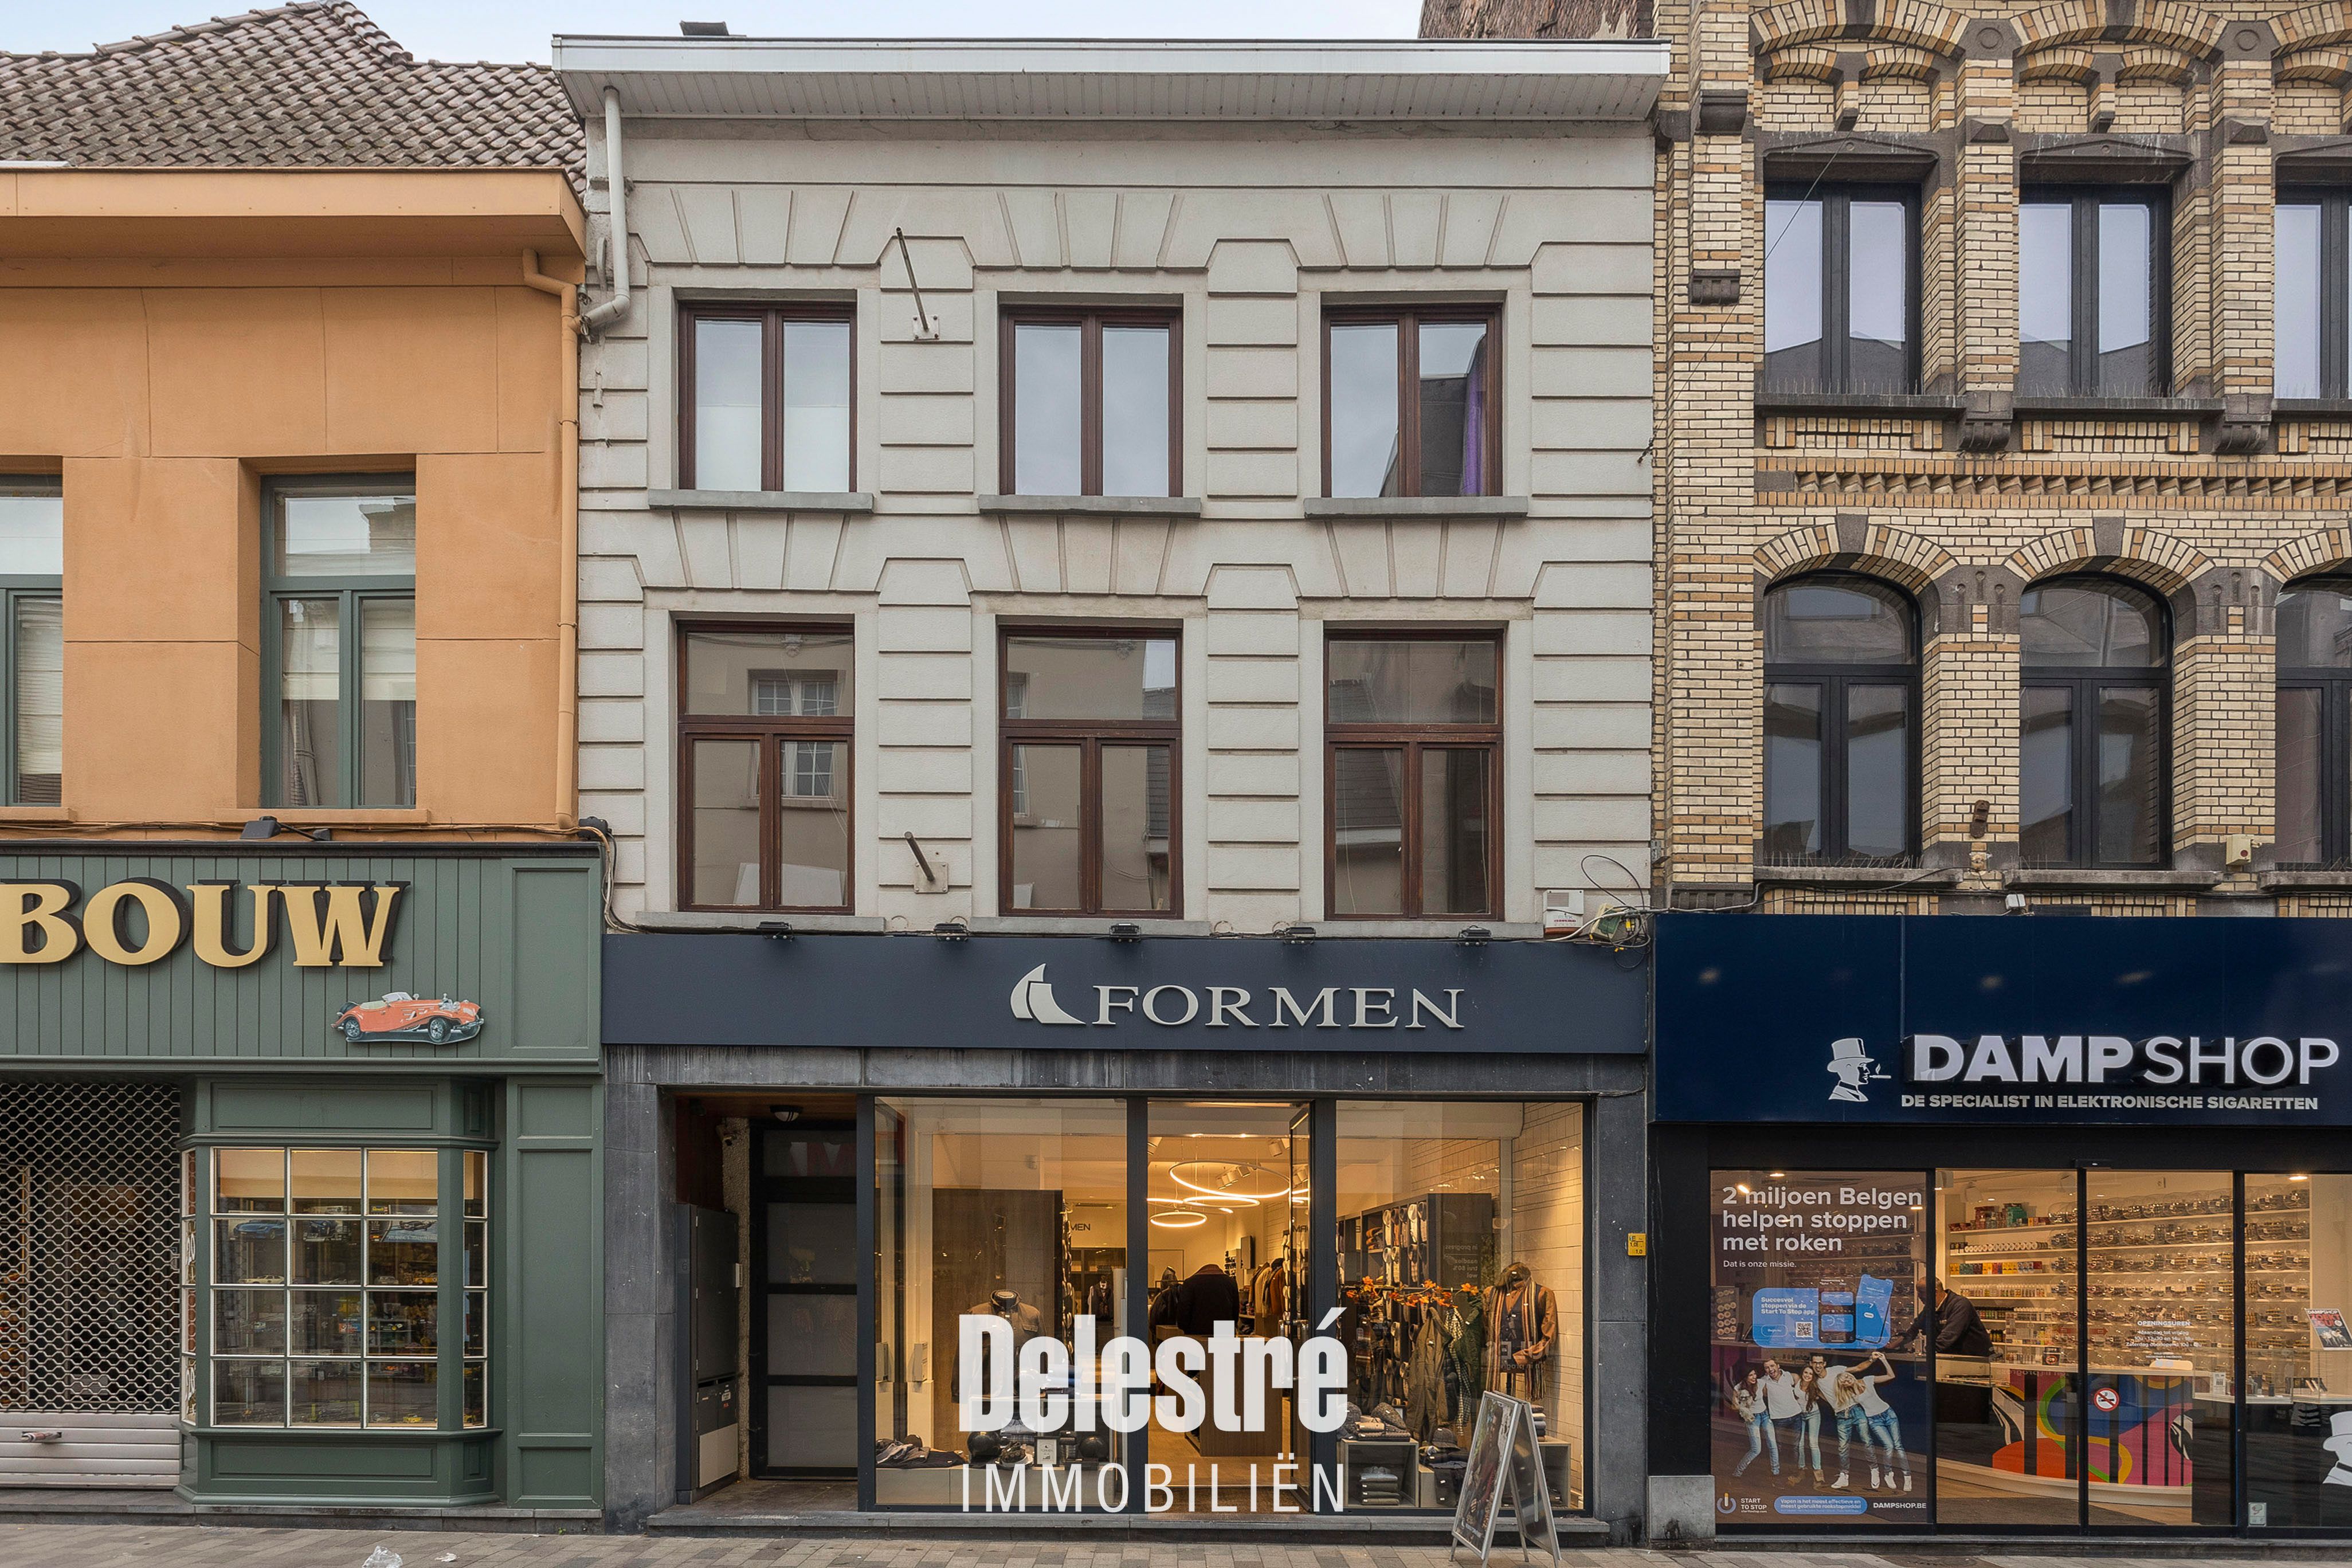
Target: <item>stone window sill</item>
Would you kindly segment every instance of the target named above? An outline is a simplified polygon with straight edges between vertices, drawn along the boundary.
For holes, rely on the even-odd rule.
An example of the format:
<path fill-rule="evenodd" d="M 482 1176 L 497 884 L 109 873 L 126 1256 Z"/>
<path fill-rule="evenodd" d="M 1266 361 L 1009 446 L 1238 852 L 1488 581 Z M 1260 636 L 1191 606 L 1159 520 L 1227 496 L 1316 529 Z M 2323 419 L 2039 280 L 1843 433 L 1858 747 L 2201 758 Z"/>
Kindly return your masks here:
<path fill-rule="evenodd" d="M 2352 398 L 2283 398 L 2273 400 L 2273 406 L 2274 416 L 2321 416 L 2336 417 L 2352 416 Z"/>
<path fill-rule="evenodd" d="M 1002 915 L 991 917 L 973 917 L 966 922 L 975 934 L 1018 934 L 1108 937 L 1113 924 L 1130 923 L 1137 927 L 1139 937 L 1205 937 L 1213 934 L 1210 921 L 1139 916 L 1096 916 Z"/>
<path fill-rule="evenodd" d="M 1318 939 L 1411 938 L 1415 939 L 1458 939 L 1465 928 L 1483 928 L 1493 941 L 1540 940 L 1545 934 L 1542 923 L 1511 921 L 1478 917 L 1455 917 L 1444 920 L 1392 920 L 1326 917 L 1319 921 L 1296 922 L 1314 929 Z M 1620 896 L 1630 899 L 1639 896 L 1628 892 Z"/>
<path fill-rule="evenodd" d="M 2222 399 L 2142 396 L 2054 395 L 2020 396 L 2013 399 L 2013 410 L 2019 416 L 2130 415 L 2168 416 L 2177 417 L 2198 417 L 2221 415 L 2226 409 Z"/>
<path fill-rule="evenodd" d="M 1929 891 L 1952 888 L 1958 884 L 1961 872 L 1956 868 L 1819 865 L 1757 866 L 1754 875 L 1758 884 L 1860 889 L 1909 886 Z"/>
<path fill-rule="evenodd" d="M 1029 496 L 983 495 L 976 497 L 978 511 L 986 515 L 1088 515 L 1119 517 L 1200 517 L 1203 505 L 1198 498 L 1179 497 Z"/>
<path fill-rule="evenodd" d="M 2256 873 L 2256 885 L 2264 890 L 2326 889 L 2352 890 L 2352 870 L 2338 869 L 2280 870 L 2274 869 Z"/>
<path fill-rule="evenodd" d="M 646 911 L 632 917 L 631 923 L 647 931 L 756 933 L 760 925 L 779 922 L 791 926 L 793 934 L 855 933 L 879 933 L 887 929 L 882 917 L 835 912 L 717 910 L 711 911 Z"/>
<path fill-rule="evenodd" d="M 431 823 L 433 815 L 425 808 L 356 808 L 352 809 L 255 807 L 250 816 L 226 825 L 236 826 L 265 816 L 274 817 L 284 826 L 420 826 Z"/>
<path fill-rule="evenodd" d="M 2220 872 L 2192 868 L 2143 869 L 2044 868 L 2021 868 L 2005 871 L 2002 884 L 2008 889 L 2077 891 L 2127 891 L 2158 889 L 2199 890 L 2210 889 L 2223 879 Z"/>
<path fill-rule="evenodd" d="M 75 820 L 72 808 L 63 805 L 16 805 L 0 807 L 0 824 L 47 825 L 68 824 Z"/>
<path fill-rule="evenodd" d="M 1956 417 L 1966 411 L 1966 400 L 1960 396 L 1927 394 L 1852 392 L 1794 392 L 1768 390 L 1759 386 L 1754 395 L 1754 406 L 1759 416 L 1776 414 L 1848 414 L 1872 416 L 1908 414 Z"/>
<path fill-rule="evenodd" d="M 1305 498 L 1304 515 L 1309 519 L 1364 519 L 1487 517 L 1515 518 L 1527 516 L 1531 509 L 1530 498 L 1507 496 L 1451 497 Z"/>
<path fill-rule="evenodd" d="M 871 513 L 875 509 L 874 496 L 866 492 L 756 491 L 650 489 L 646 492 L 646 506 L 655 509 L 748 511 L 813 511 L 844 513 Z"/>

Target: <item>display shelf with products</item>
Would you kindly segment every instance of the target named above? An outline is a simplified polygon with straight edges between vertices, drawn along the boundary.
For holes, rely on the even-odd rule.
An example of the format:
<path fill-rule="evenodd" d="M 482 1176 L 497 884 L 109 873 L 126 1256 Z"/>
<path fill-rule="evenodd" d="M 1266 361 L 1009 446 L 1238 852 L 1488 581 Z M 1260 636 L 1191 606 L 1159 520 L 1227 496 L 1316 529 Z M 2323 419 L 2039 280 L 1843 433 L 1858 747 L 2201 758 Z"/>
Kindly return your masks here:
<path fill-rule="evenodd" d="M 2095 1362 L 2128 1363 L 2188 1358 L 2208 1367 L 2233 1363 L 2239 1332 L 2239 1223 L 2229 1191 L 2206 1190 L 2095 1204 L 2078 1227 L 2073 1205 L 2054 1204 L 2038 1214 L 2031 1203 L 1975 1203 L 1945 1226 L 1939 1239 L 1946 1279 L 1975 1304 L 1993 1342 L 1994 1355 L 2052 1364 L 2053 1352 L 2069 1361 L 2077 1328 L 2077 1249 L 2090 1265 L 2080 1302 L 2086 1353 Z M 2312 1270 L 2308 1193 L 2292 1192 L 2248 1202 L 2244 1222 L 2244 1341 L 2249 1378 L 2266 1387 L 2286 1379 L 2308 1345 Z"/>

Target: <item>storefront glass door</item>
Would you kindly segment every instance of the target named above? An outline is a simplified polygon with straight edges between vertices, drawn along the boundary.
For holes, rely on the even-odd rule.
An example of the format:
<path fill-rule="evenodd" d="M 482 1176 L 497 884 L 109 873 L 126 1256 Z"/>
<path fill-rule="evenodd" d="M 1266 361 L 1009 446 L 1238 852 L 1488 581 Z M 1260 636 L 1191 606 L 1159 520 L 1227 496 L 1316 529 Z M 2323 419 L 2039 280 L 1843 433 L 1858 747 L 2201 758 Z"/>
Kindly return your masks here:
<path fill-rule="evenodd" d="M 1150 1319 L 1154 1345 L 1180 1336 L 1206 1342 L 1219 1321 L 1234 1321 L 1239 1335 L 1281 1336 L 1298 1270 L 1290 1247 L 1306 1223 L 1305 1197 L 1302 1108 L 1289 1102 L 1155 1101 L 1150 1105 L 1145 1191 L 1154 1283 Z M 1206 1405 L 1196 1423 L 1180 1408 L 1172 1424 L 1157 1407 L 1149 1432 L 1150 1464 L 1168 1491 L 1147 1500 L 1155 1511 L 1276 1511 L 1276 1466 L 1297 1450 L 1292 1436 L 1295 1411 L 1287 1390 L 1260 1385 L 1258 1417 L 1251 1420 L 1247 1367 L 1210 1364 L 1200 1376 Z M 1282 1509 L 1303 1510 L 1308 1499 L 1304 1468 L 1286 1474 Z"/>
<path fill-rule="evenodd" d="M 2237 1331 L 2233 1177 L 2228 1173 L 2136 1173 L 2099 1168 L 2084 1173 L 2085 1312 L 2089 1332 L 2084 1414 L 2088 1523 L 2112 1527 L 2227 1527 L 2231 1521 L 2231 1480 Z"/>
<path fill-rule="evenodd" d="M 969 1426 L 960 1405 L 965 1380 L 992 1401 L 1015 1387 L 1014 1369 L 1024 1356 L 1043 1369 L 1047 1344 L 1069 1397 L 1094 1398 L 1090 1358 L 1081 1352 L 1128 1331 L 1123 1316 L 1129 1267 L 1127 1107 L 1118 1100 L 908 1099 L 876 1101 L 877 1289 L 874 1500 L 880 1506 L 972 1510 L 1115 1511 L 1122 1505 L 1134 1438 L 1090 1417 L 1038 1429 L 1007 1410 Z M 881 1385 L 886 1362 L 897 1365 L 896 1385 Z"/>
<path fill-rule="evenodd" d="M 1961 1170 L 1937 1175 L 1934 1273 L 1948 1292 L 1971 1306 L 1983 1325 L 1982 1338 L 1937 1347 L 1936 1362 L 1937 1521 L 1942 1525 L 2071 1528 L 2080 1524 L 2080 1319 L 2078 1295 L 2077 1176 L 2074 1172 Z"/>
<path fill-rule="evenodd" d="M 2245 1319 L 2246 1523 L 2257 1529 L 2321 1529 L 2340 1531 L 2352 1527 L 2352 1174 L 2313 1173 L 2244 1177 Z"/>

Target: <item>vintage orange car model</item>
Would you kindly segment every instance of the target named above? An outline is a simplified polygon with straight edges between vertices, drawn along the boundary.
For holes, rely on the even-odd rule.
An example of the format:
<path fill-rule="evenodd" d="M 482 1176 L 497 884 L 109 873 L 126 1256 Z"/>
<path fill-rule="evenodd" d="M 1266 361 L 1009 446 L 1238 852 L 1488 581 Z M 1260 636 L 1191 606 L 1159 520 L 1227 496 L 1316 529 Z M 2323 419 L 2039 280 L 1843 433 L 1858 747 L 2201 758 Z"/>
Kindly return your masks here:
<path fill-rule="evenodd" d="M 379 1000 L 351 1005 L 337 1016 L 332 1023 L 351 1042 L 418 1041 L 439 1045 L 467 1041 L 480 1034 L 483 1010 L 477 1004 L 447 998 L 420 998 L 403 992 L 391 992 Z"/>

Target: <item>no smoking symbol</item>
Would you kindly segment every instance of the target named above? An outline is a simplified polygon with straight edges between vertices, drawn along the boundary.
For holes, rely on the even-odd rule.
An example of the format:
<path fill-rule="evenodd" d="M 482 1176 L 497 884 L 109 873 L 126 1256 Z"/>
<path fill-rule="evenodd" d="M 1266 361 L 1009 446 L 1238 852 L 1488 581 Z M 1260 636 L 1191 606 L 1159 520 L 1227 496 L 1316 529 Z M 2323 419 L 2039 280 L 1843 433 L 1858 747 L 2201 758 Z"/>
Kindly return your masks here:
<path fill-rule="evenodd" d="M 2120 1404 L 2120 1394 L 2115 1388 L 2102 1388 L 2093 1393 L 2092 1401 L 2095 1407 L 2102 1413 L 2112 1413 L 2117 1409 Z"/>

